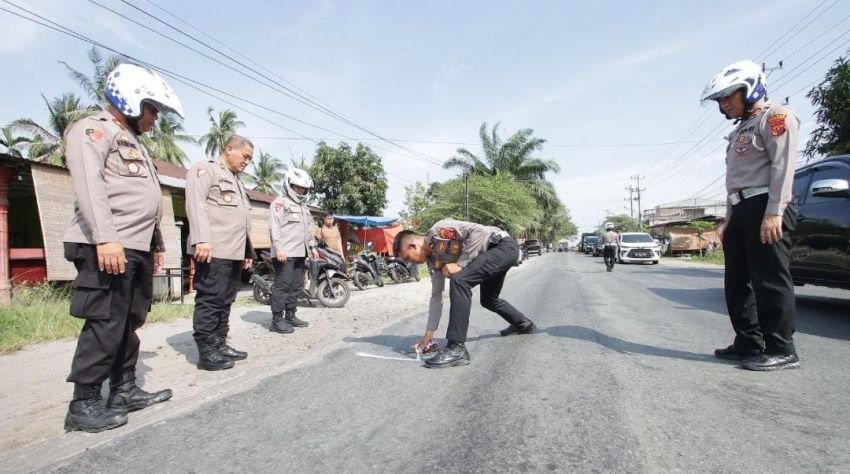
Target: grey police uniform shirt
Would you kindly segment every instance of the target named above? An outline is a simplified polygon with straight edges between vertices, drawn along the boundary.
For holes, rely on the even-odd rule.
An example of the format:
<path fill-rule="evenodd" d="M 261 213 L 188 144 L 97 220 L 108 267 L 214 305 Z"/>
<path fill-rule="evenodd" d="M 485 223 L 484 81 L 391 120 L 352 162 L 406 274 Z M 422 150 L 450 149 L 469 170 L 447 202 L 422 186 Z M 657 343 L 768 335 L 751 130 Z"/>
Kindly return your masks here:
<path fill-rule="evenodd" d="M 272 256 L 275 257 L 280 249 L 286 253 L 287 257 L 299 258 L 308 256 L 308 249 L 315 247 L 316 243 L 313 233 L 314 224 L 312 217 L 306 204 L 296 202 L 288 196 L 279 196 L 272 202 L 269 215 L 269 224 L 272 246 Z"/>
<path fill-rule="evenodd" d="M 608 246 L 616 246 L 618 241 L 618 234 L 613 231 L 608 231 L 602 234 L 602 239 L 603 245 Z"/>
<path fill-rule="evenodd" d="M 251 203 L 246 191 L 238 176 L 228 169 L 219 158 L 195 164 L 187 173 L 186 196 L 186 209 L 189 221 L 188 253 L 194 254 L 194 245 L 201 243 L 208 243 L 212 245 L 212 258 L 230 260 L 241 260 L 253 257 L 253 248 L 250 241 L 251 217 Z"/>
<path fill-rule="evenodd" d="M 496 227 L 486 226 L 475 223 L 451 219 L 443 219 L 434 224 L 425 235 L 425 244 L 432 248 L 432 257 L 425 261 L 430 271 L 432 286 L 427 327 L 427 331 L 434 331 L 438 328 L 442 313 L 443 305 L 443 294 L 445 287 L 445 278 L 440 270 L 448 263 L 455 263 L 462 267 L 466 267 L 471 261 L 481 254 L 487 251 L 491 236 L 501 230 Z"/>
<path fill-rule="evenodd" d="M 125 128 L 108 112 L 101 112 L 73 123 L 65 136 L 65 158 L 71 175 L 75 196 L 75 215 L 63 238 L 63 242 L 91 244 L 120 242 L 125 248 L 148 252 L 152 251 L 163 252 L 165 248 L 159 226 L 163 214 L 161 189 L 154 164 L 134 132 Z"/>
<path fill-rule="evenodd" d="M 773 106 L 768 105 L 761 113 L 740 123 L 727 138 L 729 141 L 726 158 L 726 188 L 728 194 L 755 187 L 768 187 L 768 203 L 765 211 L 766 215 L 783 215 L 786 207 L 791 200 L 795 164 L 797 156 L 798 134 L 800 122 L 794 110 L 785 105 Z M 727 202 L 727 220 L 731 218 L 733 206 Z"/>

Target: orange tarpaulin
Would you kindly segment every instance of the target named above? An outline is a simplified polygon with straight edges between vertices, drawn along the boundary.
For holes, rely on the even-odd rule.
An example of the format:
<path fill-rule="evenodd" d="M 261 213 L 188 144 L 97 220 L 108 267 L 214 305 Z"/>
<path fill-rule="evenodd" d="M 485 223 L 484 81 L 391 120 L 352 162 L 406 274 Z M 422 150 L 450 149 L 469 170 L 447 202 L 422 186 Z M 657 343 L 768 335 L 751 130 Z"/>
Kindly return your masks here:
<path fill-rule="evenodd" d="M 404 229 L 400 223 L 393 226 L 381 228 L 361 229 L 355 230 L 354 233 L 362 243 L 371 242 L 373 246 L 373 251 L 377 253 L 386 253 L 392 255 L 392 245 L 396 235 Z"/>

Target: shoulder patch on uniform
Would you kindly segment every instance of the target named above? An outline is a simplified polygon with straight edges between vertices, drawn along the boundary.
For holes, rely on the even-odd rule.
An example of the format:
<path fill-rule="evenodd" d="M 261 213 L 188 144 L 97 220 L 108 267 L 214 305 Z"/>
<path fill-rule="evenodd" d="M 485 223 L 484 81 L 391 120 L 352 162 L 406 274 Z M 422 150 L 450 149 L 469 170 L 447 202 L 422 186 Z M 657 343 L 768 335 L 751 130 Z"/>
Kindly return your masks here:
<path fill-rule="evenodd" d="M 276 202 L 275 205 L 275 209 L 276 211 L 280 211 L 284 209 L 284 204 L 280 202 Z"/>
<path fill-rule="evenodd" d="M 97 127 L 91 126 L 85 129 L 85 133 L 91 142 L 97 142 L 101 141 L 104 137 L 104 131 Z"/>
<path fill-rule="evenodd" d="M 202 168 L 204 167 L 199 167 L 197 171 L 197 176 L 199 177 L 206 173 L 206 169 Z"/>
<path fill-rule="evenodd" d="M 786 114 L 776 114 L 766 119 L 770 127 L 772 136 L 781 136 L 786 133 Z"/>
<path fill-rule="evenodd" d="M 440 228 L 437 230 L 437 234 L 441 239 L 458 240 L 458 234 L 456 230 L 449 228 Z"/>

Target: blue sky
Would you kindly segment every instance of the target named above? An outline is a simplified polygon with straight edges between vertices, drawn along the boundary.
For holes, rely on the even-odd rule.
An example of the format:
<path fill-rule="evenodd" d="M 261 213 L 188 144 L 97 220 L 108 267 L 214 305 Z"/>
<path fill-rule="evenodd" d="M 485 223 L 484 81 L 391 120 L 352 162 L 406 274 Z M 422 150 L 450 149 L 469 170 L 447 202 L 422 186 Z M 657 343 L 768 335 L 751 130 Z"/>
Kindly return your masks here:
<path fill-rule="evenodd" d="M 405 184 L 448 179 L 453 175 L 422 155 L 441 161 L 451 157 L 459 144 L 434 142 L 462 142 L 475 152 L 481 122 L 500 123 L 505 135 L 527 126 L 549 142 L 539 156 L 556 160 L 563 170 L 551 178 L 579 227 L 588 230 L 603 220 L 607 211 L 624 214 L 630 175 L 645 176 L 642 208 L 693 197 L 720 197 L 722 180 L 702 191 L 724 173 L 722 135 L 730 128 L 715 109 L 700 107 L 698 97 L 708 79 L 724 65 L 748 57 L 772 65 L 784 59 L 784 69 L 771 73 L 768 90 L 776 100 L 804 88 L 789 99 L 802 118 L 804 134 L 813 129 L 812 108 L 804 94 L 823 75 L 832 61 L 850 47 L 850 3 L 846 0 L 780 0 L 747 4 L 731 1 L 699 2 L 665 1 L 530 2 L 458 1 L 193 1 L 154 0 L 157 4 L 386 138 L 400 139 L 419 159 L 389 144 L 371 140 L 391 176 L 387 215 L 396 215 L 402 207 Z M 339 137 L 372 138 L 365 133 L 307 107 L 83 0 L 11 0 L 118 50 L 324 128 L 320 130 L 244 104 L 239 104 L 267 120 L 237 111 L 258 148 L 288 161 L 291 156 L 312 156 L 316 145 L 312 141 L 281 139 L 294 136 L 268 120 L 312 138 L 324 138 L 334 145 Z M 40 94 L 52 97 L 69 90 L 79 92 L 58 61 L 63 60 L 87 72 L 86 44 L 0 12 L 7 33 L 0 47 L 1 85 L 7 95 L 0 104 L 0 124 L 24 116 L 43 121 L 47 115 Z M 222 109 L 230 106 L 170 80 L 184 104 L 187 133 L 200 136 L 208 127 L 206 107 Z M 117 0 L 97 1 L 172 36 L 178 35 Z M 200 35 L 143 0 L 134 4 L 207 41 Z M 193 160 L 204 159 L 200 148 L 188 149 Z M 795 29 L 791 28 L 813 9 L 817 10 Z"/>

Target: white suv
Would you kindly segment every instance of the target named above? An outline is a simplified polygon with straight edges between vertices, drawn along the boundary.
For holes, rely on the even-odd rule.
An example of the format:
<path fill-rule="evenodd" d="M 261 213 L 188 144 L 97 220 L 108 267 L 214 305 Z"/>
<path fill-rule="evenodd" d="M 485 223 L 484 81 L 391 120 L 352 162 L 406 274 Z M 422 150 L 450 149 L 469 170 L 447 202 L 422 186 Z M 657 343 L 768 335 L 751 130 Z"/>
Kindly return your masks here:
<path fill-rule="evenodd" d="M 619 263 L 630 263 L 634 262 L 641 263 L 650 262 L 653 264 L 658 264 L 660 260 L 661 251 L 660 247 L 649 234 L 641 232 L 628 232 L 621 234 L 619 240 L 618 259 Z"/>

